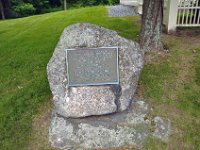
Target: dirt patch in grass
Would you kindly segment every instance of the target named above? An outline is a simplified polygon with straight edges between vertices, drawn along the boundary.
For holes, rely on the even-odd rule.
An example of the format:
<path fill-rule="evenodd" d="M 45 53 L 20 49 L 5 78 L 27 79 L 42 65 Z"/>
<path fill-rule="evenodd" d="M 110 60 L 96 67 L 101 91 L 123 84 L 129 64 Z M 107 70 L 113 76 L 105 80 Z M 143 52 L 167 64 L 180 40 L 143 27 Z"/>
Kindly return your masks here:
<path fill-rule="evenodd" d="M 166 57 L 168 53 L 169 52 L 163 51 L 154 51 L 150 52 L 147 52 L 145 55 L 145 65 L 151 65 L 160 63 L 161 60 L 166 58 Z"/>
<path fill-rule="evenodd" d="M 30 140 L 28 150 L 56 150 L 52 148 L 51 147 L 48 141 L 48 130 L 50 123 L 51 116 L 52 110 L 52 103 L 50 99 L 43 104 L 39 110 L 39 112 L 37 116 L 35 116 L 32 122 L 32 131 L 30 136 Z"/>
<path fill-rule="evenodd" d="M 193 37 L 200 37 L 200 28 L 198 27 L 196 28 L 178 28 L 176 32 L 175 31 L 174 35 L 184 37 L 182 36 Z"/>

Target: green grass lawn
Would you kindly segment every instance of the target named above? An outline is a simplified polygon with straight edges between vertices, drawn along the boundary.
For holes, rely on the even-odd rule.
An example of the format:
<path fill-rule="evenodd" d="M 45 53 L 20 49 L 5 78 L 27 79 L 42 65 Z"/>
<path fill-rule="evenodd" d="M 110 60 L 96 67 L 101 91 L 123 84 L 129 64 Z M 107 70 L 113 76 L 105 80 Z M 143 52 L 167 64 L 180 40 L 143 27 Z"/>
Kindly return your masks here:
<path fill-rule="evenodd" d="M 45 145 L 42 139 L 43 134 L 38 130 L 48 131 L 48 121 L 50 117 L 50 113 L 46 114 L 46 112 L 51 112 L 51 95 L 47 79 L 46 66 L 51 56 L 63 30 L 68 25 L 80 22 L 90 22 L 117 31 L 119 35 L 135 40 L 139 33 L 139 25 L 140 21 L 138 17 L 109 18 L 105 7 L 95 7 L 76 9 L 63 12 L 58 12 L 18 19 L 2 21 L 0 21 L 0 150 L 18 150 L 29 149 L 38 150 L 51 149 Z M 200 55 L 200 36 L 196 35 L 192 37 L 186 35 L 179 37 L 171 35 L 164 35 L 163 40 L 170 48 L 170 53 L 158 52 L 154 52 L 146 54 L 146 64 L 142 73 L 137 94 L 138 96 L 147 100 L 152 106 L 154 110 L 152 115 L 158 115 L 169 118 L 172 122 L 173 128 L 173 133 L 168 143 L 164 143 L 154 139 L 150 139 L 144 149 L 196 149 L 200 149 Z M 43 138 L 47 141 L 47 135 Z"/>
<path fill-rule="evenodd" d="M 140 96 L 144 98 L 150 102 L 154 110 L 152 116 L 158 115 L 158 114 L 171 120 L 173 128 L 173 133 L 168 143 L 167 144 L 153 139 L 149 140 L 149 142 L 145 148 L 147 149 L 156 150 L 164 149 L 171 150 L 178 150 L 182 149 L 186 150 L 200 150 L 200 31 L 198 28 L 198 34 L 194 35 L 186 35 L 182 34 L 180 37 L 171 35 L 164 35 L 163 40 L 170 48 L 170 52 L 168 53 L 159 52 L 159 53 L 152 52 L 146 55 L 146 64 L 144 68 L 141 76 L 140 81 L 138 92 Z"/>
<path fill-rule="evenodd" d="M 0 21 L 0 150 L 18 150 L 27 149 L 27 145 L 29 144 L 29 138 L 33 116 L 37 114 L 38 109 L 45 101 L 49 101 L 51 95 L 47 79 L 46 68 L 48 62 L 63 30 L 68 25 L 80 22 L 88 22 L 97 24 L 110 29 L 116 30 L 121 35 L 131 39 L 136 38 L 139 32 L 139 19 L 131 17 L 117 18 L 108 18 L 106 8 L 104 7 L 93 7 L 89 8 L 84 8 L 52 13 L 24 18 L 4 21 Z"/>

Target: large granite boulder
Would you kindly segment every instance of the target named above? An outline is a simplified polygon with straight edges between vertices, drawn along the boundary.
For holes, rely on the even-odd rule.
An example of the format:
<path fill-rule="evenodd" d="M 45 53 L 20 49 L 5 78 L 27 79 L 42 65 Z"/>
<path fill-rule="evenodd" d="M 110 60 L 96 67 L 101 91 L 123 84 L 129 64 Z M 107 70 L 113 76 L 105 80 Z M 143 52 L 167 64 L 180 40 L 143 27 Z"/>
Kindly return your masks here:
<path fill-rule="evenodd" d="M 47 66 L 48 78 L 53 96 L 53 99 L 55 107 L 55 112 L 60 115 L 64 117 L 72 117 L 76 118 L 94 115 L 100 115 L 113 113 L 126 110 L 129 106 L 132 99 L 137 86 L 138 81 L 140 72 L 143 66 L 143 52 L 141 51 L 138 43 L 131 41 L 119 36 L 115 31 L 110 30 L 91 24 L 86 23 L 82 23 L 69 26 L 70 27 L 65 28 L 55 49 L 54 53 Z M 111 46 L 115 46 L 119 47 L 119 63 L 120 85 L 89 86 L 79 87 L 68 87 L 67 84 L 68 80 L 66 74 L 67 76 L 67 71 L 65 49 L 76 48 L 86 48 L 107 47 Z"/>

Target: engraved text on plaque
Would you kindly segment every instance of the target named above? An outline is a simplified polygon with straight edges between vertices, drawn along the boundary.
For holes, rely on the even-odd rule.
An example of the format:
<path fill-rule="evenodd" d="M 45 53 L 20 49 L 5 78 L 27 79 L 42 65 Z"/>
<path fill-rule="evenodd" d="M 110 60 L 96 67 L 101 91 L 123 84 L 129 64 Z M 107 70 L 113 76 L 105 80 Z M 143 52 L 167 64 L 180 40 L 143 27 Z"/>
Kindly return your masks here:
<path fill-rule="evenodd" d="M 95 85 L 114 84 L 119 84 L 118 60 L 118 48 L 116 47 L 102 47 L 104 48 L 86 49 L 88 48 L 82 49 L 67 49 L 66 52 L 67 62 L 67 67 L 68 85 L 71 86 Z"/>

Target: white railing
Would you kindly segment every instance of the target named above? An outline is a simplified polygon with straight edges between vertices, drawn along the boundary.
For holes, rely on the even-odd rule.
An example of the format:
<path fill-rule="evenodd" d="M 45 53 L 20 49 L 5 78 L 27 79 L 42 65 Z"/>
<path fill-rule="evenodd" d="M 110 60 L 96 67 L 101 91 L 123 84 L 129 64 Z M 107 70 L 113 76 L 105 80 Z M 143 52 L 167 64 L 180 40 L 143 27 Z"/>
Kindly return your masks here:
<path fill-rule="evenodd" d="M 200 0 L 164 0 L 164 19 L 163 21 L 164 23 L 167 27 L 168 32 L 171 31 L 176 30 L 177 27 L 200 27 Z M 143 0 L 120 0 L 120 3 L 126 5 L 132 6 L 136 6 L 138 11 L 138 13 L 142 14 L 142 10 Z"/>
<path fill-rule="evenodd" d="M 200 26 L 200 0 L 180 0 L 178 6 L 177 22 L 177 26 L 181 27 L 186 26 L 188 27 L 193 26 Z"/>
<path fill-rule="evenodd" d="M 164 23 L 167 27 L 168 32 L 171 31 L 176 30 L 176 27 L 200 27 L 200 0 L 165 0 L 164 19 Z"/>

